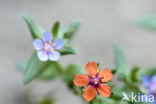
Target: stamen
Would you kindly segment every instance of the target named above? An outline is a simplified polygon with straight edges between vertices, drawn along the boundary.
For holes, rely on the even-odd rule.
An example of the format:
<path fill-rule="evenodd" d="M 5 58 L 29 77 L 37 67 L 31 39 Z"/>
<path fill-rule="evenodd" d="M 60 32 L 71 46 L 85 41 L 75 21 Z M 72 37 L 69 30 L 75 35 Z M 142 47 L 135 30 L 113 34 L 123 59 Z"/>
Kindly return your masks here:
<path fill-rule="evenodd" d="M 95 76 L 92 76 L 92 78 L 95 78 Z"/>
<path fill-rule="evenodd" d="M 99 73 L 99 70 L 97 70 L 97 73 Z"/>
<path fill-rule="evenodd" d="M 104 79 L 106 77 L 105 73 L 104 75 Z"/>
<path fill-rule="evenodd" d="M 46 43 L 43 45 L 47 46 L 49 44 Z"/>
<path fill-rule="evenodd" d="M 50 44 L 52 44 L 52 41 L 50 41 Z"/>
<path fill-rule="evenodd" d="M 54 48 L 50 49 L 53 51 L 54 51 Z"/>
<path fill-rule="evenodd" d="M 105 73 L 102 80 L 103 83 L 104 81 L 104 80 L 106 77 Z"/>
<path fill-rule="evenodd" d="M 97 85 L 98 81 L 95 81 L 95 85 Z"/>
<path fill-rule="evenodd" d="M 44 48 L 47 50 L 50 48 L 46 47 Z"/>
<path fill-rule="evenodd" d="M 55 44 L 54 42 L 53 46 L 57 45 Z"/>

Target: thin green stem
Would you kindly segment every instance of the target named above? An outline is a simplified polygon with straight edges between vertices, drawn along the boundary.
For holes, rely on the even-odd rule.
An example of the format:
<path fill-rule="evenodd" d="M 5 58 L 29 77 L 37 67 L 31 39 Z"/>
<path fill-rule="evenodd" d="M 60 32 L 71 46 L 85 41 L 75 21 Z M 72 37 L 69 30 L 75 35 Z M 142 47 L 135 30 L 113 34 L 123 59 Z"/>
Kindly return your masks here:
<path fill-rule="evenodd" d="M 63 73 L 63 69 L 59 63 L 60 62 L 54 62 L 54 63 L 58 70 L 61 75 Z"/>

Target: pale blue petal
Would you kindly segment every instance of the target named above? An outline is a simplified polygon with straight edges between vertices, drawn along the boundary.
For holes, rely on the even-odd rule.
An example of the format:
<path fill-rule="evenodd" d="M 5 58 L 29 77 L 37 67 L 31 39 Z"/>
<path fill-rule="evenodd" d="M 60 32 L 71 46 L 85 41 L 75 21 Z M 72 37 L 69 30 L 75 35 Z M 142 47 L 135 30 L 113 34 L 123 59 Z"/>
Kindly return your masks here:
<path fill-rule="evenodd" d="M 33 40 L 33 45 L 36 50 L 41 50 L 43 44 L 41 40 L 40 39 L 37 39 Z"/>
<path fill-rule="evenodd" d="M 58 38 L 54 40 L 53 44 L 55 44 L 55 49 L 61 49 L 62 48 L 64 44 L 63 39 Z"/>
<path fill-rule="evenodd" d="M 39 51 L 37 54 L 38 57 L 40 61 L 48 61 L 48 57 L 47 53 L 43 52 L 44 51 Z"/>
<path fill-rule="evenodd" d="M 154 75 L 153 77 L 152 75 L 151 81 L 154 83 L 156 83 L 156 75 Z"/>
<path fill-rule="evenodd" d="M 53 36 L 51 32 L 47 31 L 45 31 L 42 38 L 44 42 L 50 42 L 52 40 Z"/>
<path fill-rule="evenodd" d="M 49 59 L 52 61 L 58 61 L 59 60 L 61 55 L 60 54 L 59 52 L 55 51 L 49 54 Z"/>
<path fill-rule="evenodd" d="M 142 82 L 145 87 L 148 87 L 150 82 L 149 77 L 147 76 L 142 76 Z"/>

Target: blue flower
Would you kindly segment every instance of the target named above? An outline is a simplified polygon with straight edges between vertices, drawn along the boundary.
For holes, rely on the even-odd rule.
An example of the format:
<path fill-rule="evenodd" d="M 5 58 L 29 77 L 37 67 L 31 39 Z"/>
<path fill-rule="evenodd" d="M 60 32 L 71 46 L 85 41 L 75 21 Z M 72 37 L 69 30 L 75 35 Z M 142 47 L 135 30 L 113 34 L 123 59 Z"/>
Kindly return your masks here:
<path fill-rule="evenodd" d="M 58 38 L 53 41 L 52 42 L 53 37 L 52 33 L 47 31 L 46 30 L 43 34 L 42 38 L 42 42 L 40 39 L 37 39 L 33 40 L 33 44 L 34 48 L 38 51 L 37 54 L 38 57 L 40 61 L 46 61 L 50 60 L 53 61 L 57 61 L 59 60 L 61 55 L 60 54 L 57 50 L 61 49 L 63 47 L 64 43 L 62 39 Z"/>
<path fill-rule="evenodd" d="M 152 104 L 156 104 L 156 75 L 152 76 L 151 78 L 147 76 L 143 76 L 142 79 L 143 84 L 146 88 L 149 95 L 154 95 L 155 97 L 155 102 L 151 103 Z"/>

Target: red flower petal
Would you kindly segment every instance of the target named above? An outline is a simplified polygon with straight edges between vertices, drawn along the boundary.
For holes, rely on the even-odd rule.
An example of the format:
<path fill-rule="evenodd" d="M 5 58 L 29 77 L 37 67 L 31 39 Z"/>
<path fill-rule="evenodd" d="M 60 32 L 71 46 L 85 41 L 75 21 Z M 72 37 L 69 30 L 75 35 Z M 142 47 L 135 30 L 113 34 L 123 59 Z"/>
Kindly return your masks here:
<path fill-rule="evenodd" d="M 99 77 L 102 78 L 102 82 L 106 82 L 110 81 L 113 77 L 114 75 L 110 72 L 112 71 L 107 68 L 104 69 L 100 72 Z"/>
<path fill-rule="evenodd" d="M 97 89 L 97 90 L 102 96 L 106 97 L 110 97 L 111 93 L 111 88 L 108 86 L 104 84 L 103 84 L 99 85 L 99 87 Z"/>
<path fill-rule="evenodd" d="M 89 85 L 85 90 L 83 93 L 83 96 L 86 101 L 90 101 L 94 99 L 96 95 L 96 88 L 93 86 Z"/>
<path fill-rule="evenodd" d="M 88 63 L 85 68 L 87 73 L 88 73 L 89 76 L 93 76 L 97 74 L 98 67 L 96 63 L 94 62 L 88 62 Z"/>
<path fill-rule="evenodd" d="M 83 74 L 79 74 L 75 75 L 75 76 L 73 81 L 76 86 L 81 87 L 85 86 L 89 84 L 89 77 Z"/>

